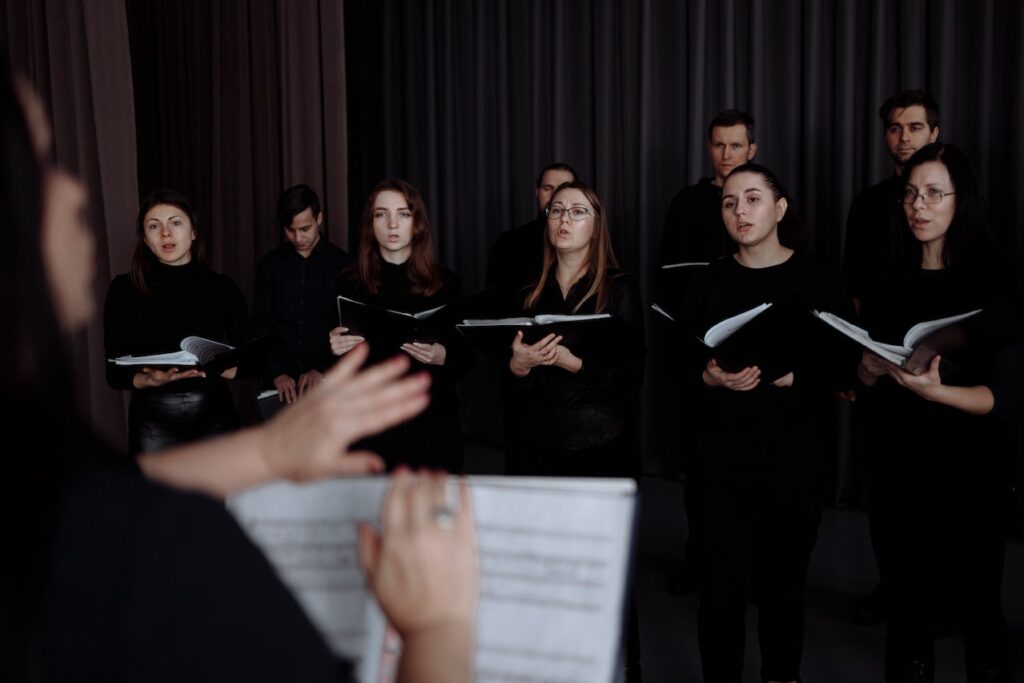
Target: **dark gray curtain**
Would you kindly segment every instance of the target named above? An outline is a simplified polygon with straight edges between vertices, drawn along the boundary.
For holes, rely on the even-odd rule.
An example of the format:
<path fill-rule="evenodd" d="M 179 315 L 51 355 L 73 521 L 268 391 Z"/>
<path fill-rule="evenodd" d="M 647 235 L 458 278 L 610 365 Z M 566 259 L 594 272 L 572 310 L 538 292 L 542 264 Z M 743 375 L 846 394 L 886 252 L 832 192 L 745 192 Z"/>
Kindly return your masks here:
<path fill-rule="evenodd" d="M 1024 224 L 1024 139 L 1021 127 L 1024 98 L 1024 6 L 1014 0 L 955 1 L 643 0 L 512 0 L 488 2 L 389 0 L 346 4 L 349 98 L 352 216 L 374 182 L 387 175 L 404 176 L 423 191 L 436 229 L 440 259 L 461 274 L 468 289 L 482 285 L 488 248 L 499 233 L 533 217 L 533 179 L 540 168 L 554 160 L 571 163 L 599 191 L 609 211 L 617 254 L 628 270 L 641 274 L 649 302 L 659 238 L 673 193 L 710 172 L 705 147 L 707 121 L 719 110 L 736 107 L 750 111 L 757 121 L 758 160 L 777 171 L 810 225 L 808 248 L 838 265 L 849 204 L 858 191 L 892 173 L 876 109 L 889 94 L 908 86 L 930 89 L 942 107 L 942 139 L 962 146 L 976 163 L 1001 241 L 1013 245 Z M 468 431 L 494 436 L 495 387 L 488 377 L 475 376 L 467 385 L 466 422 Z M 654 427 L 648 417 L 643 429 L 648 468 L 654 467 Z"/>
<path fill-rule="evenodd" d="M 0 5 L 1 39 L 14 69 L 27 75 L 51 114 L 53 126 L 53 154 L 57 164 L 78 175 L 89 190 L 88 219 L 97 239 L 97 291 L 101 297 L 107 282 L 130 257 L 134 239 L 132 224 L 137 210 L 135 122 L 125 5 L 121 0 L 47 0 L 43 2 L 11 0 Z M 110 390 L 105 382 L 102 326 L 98 317 L 74 341 L 74 365 L 77 394 L 83 414 L 91 418 L 98 429 L 114 442 L 124 441 L 124 406 L 117 392 Z"/>

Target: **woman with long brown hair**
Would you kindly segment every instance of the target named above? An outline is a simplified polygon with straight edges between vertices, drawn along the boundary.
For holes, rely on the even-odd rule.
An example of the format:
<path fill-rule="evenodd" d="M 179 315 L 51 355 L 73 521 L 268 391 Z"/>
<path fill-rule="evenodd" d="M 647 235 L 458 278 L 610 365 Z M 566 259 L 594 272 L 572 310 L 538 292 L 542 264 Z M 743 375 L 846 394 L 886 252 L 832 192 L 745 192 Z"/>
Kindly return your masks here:
<path fill-rule="evenodd" d="M 338 294 L 381 308 L 413 313 L 441 306 L 461 296 L 461 286 L 456 275 L 438 263 L 434 256 L 430 224 L 425 203 L 415 187 L 402 179 L 388 179 L 378 184 L 370 193 L 363 212 L 357 262 L 339 278 Z M 466 344 L 453 328 L 442 335 L 438 342 L 428 343 L 412 340 L 371 339 L 371 358 L 383 358 L 399 350 L 409 355 L 415 367 L 429 370 L 433 380 L 432 399 L 429 408 L 417 418 L 373 438 L 368 445 L 384 457 L 389 469 L 399 464 L 444 468 L 452 473 L 462 471 L 463 448 L 455 383 L 465 374 L 470 357 Z M 339 326 L 329 333 L 334 355 L 345 354 L 366 340 L 363 336 L 348 334 L 348 328 Z"/>
<path fill-rule="evenodd" d="M 511 423 L 521 425 L 522 444 L 509 453 L 508 473 L 580 476 L 632 476 L 640 471 L 631 412 L 643 374 L 644 336 L 642 303 L 635 283 L 620 270 L 612 249 L 604 207 L 594 190 L 579 181 L 560 185 L 547 207 L 547 237 L 540 280 L 523 291 L 522 308 L 527 315 L 608 313 L 624 322 L 624 343 L 603 347 L 597 343 L 573 350 L 561 344 L 562 338 L 552 334 L 531 345 L 525 344 L 520 331 L 512 342 L 509 370 L 512 376 Z"/>

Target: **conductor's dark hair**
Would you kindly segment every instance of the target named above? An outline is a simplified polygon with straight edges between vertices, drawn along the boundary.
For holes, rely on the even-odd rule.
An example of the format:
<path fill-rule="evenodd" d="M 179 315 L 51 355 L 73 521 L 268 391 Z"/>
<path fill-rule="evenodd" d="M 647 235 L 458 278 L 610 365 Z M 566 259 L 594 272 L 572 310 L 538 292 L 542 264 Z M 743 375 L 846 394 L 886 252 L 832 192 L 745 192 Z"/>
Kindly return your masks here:
<path fill-rule="evenodd" d="M 887 99 L 881 106 L 878 112 L 884 130 L 888 127 L 893 110 L 902 110 L 915 105 L 921 106 L 925 109 L 927 124 L 931 130 L 940 126 L 940 117 L 938 105 L 931 95 L 923 90 L 909 89 L 898 92 Z"/>
<path fill-rule="evenodd" d="M 922 147 L 905 164 L 901 178 L 905 188 L 914 169 L 927 162 L 939 162 L 945 166 L 949 174 L 955 194 L 943 201 L 955 200 L 955 211 L 943 243 L 941 258 L 945 267 L 953 269 L 973 269 L 984 268 L 985 263 L 991 261 L 996 253 L 996 245 L 987 210 L 973 165 L 963 151 L 951 144 L 936 142 Z M 921 244 L 911 232 L 902 205 L 896 207 L 895 219 L 899 226 L 897 248 L 902 261 L 909 267 L 919 267 L 922 256 Z"/>
<path fill-rule="evenodd" d="M 199 266 L 205 266 L 205 251 L 201 232 L 199 227 L 196 213 L 188 199 L 175 190 L 165 188 L 151 193 L 141 200 L 136 223 L 137 238 L 131 264 L 130 277 L 133 284 L 139 291 L 148 296 L 150 292 L 147 281 L 153 267 L 157 264 L 158 260 L 145 242 L 145 219 L 149 211 L 159 205 L 168 205 L 180 209 L 189 220 L 193 231 L 196 236 L 190 247 L 191 262 Z"/>
<path fill-rule="evenodd" d="M 718 113 L 711 121 L 708 127 L 708 141 L 712 139 L 714 129 L 720 127 L 732 127 L 738 125 L 742 125 L 746 127 L 748 144 L 755 144 L 755 123 L 753 118 L 749 113 L 739 110 L 733 109 L 729 109 Z"/>
<path fill-rule="evenodd" d="M 280 195 L 277 205 L 277 213 L 279 225 L 283 228 L 290 226 L 294 217 L 307 209 L 311 209 L 314 219 L 322 212 L 319 198 L 315 191 L 307 185 L 300 184 L 287 189 Z"/>
<path fill-rule="evenodd" d="M 11 681 L 38 678 L 40 612 L 47 571 L 53 522 L 64 482 L 71 468 L 74 439 L 70 426 L 74 412 L 73 389 L 69 349 L 59 323 L 42 249 L 43 228 L 44 167 L 32 144 L 24 112 L 5 57 L 0 57 L 0 202 L 6 213 L 2 224 L 4 249 L 0 249 L 0 315 L 4 321 L 1 352 L 4 358 L 0 371 L 4 395 L 15 398 L 2 411 L 3 434 L 13 457 L 7 458 L 0 488 L 0 499 L 5 507 L 0 512 L 0 529 L 12 560 L 0 563 L 0 678 Z"/>
<path fill-rule="evenodd" d="M 798 208 L 776 175 L 768 167 L 752 162 L 748 162 L 733 169 L 726 178 L 728 179 L 744 173 L 751 173 L 760 175 L 772 193 L 774 200 L 786 199 L 788 206 L 785 214 L 777 227 L 779 240 L 782 245 L 797 250 L 801 249 L 804 244 L 806 233 L 803 220 Z"/>
<path fill-rule="evenodd" d="M 544 175 L 549 171 L 563 171 L 568 173 L 572 176 L 572 180 L 569 182 L 575 182 L 578 178 L 576 171 L 568 164 L 560 162 L 549 164 L 549 165 L 543 168 L 537 177 L 536 182 L 536 187 L 540 187 L 542 185 Z"/>

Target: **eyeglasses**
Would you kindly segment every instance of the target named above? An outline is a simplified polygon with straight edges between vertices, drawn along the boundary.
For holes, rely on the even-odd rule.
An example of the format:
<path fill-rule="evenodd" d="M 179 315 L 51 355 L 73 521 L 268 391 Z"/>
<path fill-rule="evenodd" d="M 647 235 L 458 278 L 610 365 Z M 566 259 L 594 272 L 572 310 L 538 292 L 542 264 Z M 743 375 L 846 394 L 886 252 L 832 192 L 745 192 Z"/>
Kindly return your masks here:
<path fill-rule="evenodd" d="M 936 205 L 940 204 L 945 196 L 957 194 L 954 192 L 944 193 L 937 188 L 927 188 L 924 192 L 920 192 L 908 186 L 904 191 L 902 197 L 902 203 L 908 205 L 913 205 L 919 196 L 926 205 Z"/>
<path fill-rule="evenodd" d="M 560 221 L 563 215 L 567 214 L 571 220 L 578 222 L 583 220 L 589 215 L 597 216 L 597 213 L 587 207 L 579 206 L 574 206 L 569 208 L 555 207 L 547 207 L 544 212 L 548 218 L 555 221 Z"/>

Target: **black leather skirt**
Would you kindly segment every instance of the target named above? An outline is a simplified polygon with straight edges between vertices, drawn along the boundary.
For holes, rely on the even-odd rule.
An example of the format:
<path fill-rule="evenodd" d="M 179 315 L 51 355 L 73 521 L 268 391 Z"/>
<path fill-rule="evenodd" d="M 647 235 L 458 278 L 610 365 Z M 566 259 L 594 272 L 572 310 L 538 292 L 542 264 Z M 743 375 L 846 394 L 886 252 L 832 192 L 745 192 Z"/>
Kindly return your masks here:
<path fill-rule="evenodd" d="M 132 392 L 129 414 L 129 448 L 131 454 L 150 452 L 190 442 L 237 429 L 239 424 L 237 413 L 227 385 L 216 384 L 204 389 L 180 392 L 168 391 L 138 390 Z"/>

